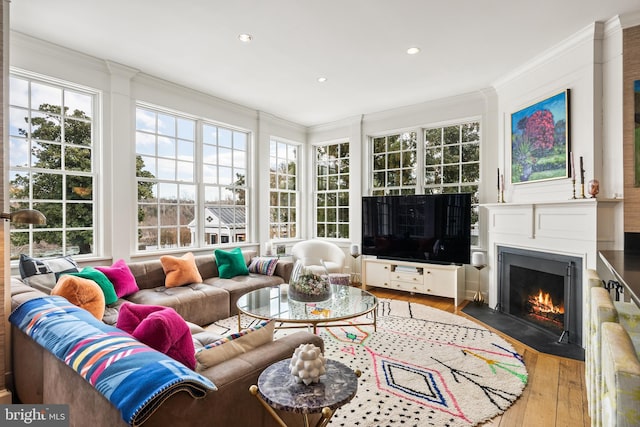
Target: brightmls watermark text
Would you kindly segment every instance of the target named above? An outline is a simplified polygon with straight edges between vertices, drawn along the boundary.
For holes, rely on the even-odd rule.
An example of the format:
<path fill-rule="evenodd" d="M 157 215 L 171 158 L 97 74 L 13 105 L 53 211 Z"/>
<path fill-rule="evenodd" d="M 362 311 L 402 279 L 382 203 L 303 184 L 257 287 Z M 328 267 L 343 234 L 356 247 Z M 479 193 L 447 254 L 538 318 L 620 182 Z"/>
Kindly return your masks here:
<path fill-rule="evenodd" d="M 4 427 L 25 426 L 54 427 L 69 427 L 69 406 L 65 404 L 37 405 L 18 404 L 0 405 L 0 425 Z"/>

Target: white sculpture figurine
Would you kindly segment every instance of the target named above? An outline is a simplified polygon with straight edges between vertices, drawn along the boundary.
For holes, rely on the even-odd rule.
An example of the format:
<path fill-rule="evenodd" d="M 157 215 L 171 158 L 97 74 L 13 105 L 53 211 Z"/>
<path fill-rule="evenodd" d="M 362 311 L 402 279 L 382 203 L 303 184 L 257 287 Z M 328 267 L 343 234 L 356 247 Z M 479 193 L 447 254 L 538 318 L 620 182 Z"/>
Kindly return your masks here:
<path fill-rule="evenodd" d="M 318 383 L 321 375 L 325 374 L 325 360 L 320 348 L 312 344 L 302 344 L 295 349 L 295 350 L 290 363 L 290 371 L 298 383 L 302 382 L 306 385 L 313 383 Z"/>

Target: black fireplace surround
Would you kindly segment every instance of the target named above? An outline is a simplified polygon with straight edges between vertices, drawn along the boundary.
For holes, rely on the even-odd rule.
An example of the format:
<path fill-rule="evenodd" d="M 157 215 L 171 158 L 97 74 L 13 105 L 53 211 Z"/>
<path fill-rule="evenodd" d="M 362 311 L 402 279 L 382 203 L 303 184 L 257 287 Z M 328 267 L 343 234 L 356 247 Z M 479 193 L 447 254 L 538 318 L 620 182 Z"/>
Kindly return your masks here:
<path fill-rule="evenodd" d="M 526 327 L 539 329 L 552 337 L 560 343 L 568 343 L 582 346 L 582 259 L 565 255 L 499 246 L 498 251 L 498 302 L 495 309 L 516 319 Z"/>

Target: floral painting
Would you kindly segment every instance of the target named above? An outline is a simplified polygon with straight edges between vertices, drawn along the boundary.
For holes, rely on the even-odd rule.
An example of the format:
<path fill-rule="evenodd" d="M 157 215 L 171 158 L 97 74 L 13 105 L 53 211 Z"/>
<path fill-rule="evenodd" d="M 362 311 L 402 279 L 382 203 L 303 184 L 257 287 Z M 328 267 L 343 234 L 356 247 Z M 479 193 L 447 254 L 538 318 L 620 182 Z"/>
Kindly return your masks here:
<path fill-rule="evenodd" d="M 511 114 L 511 183 L 521 183 L 561 178 L 566 178 L 568 174 L 569 138 L 569 125 L 568 121 L 569 113 L 569 89 L 561 92 Z"/>

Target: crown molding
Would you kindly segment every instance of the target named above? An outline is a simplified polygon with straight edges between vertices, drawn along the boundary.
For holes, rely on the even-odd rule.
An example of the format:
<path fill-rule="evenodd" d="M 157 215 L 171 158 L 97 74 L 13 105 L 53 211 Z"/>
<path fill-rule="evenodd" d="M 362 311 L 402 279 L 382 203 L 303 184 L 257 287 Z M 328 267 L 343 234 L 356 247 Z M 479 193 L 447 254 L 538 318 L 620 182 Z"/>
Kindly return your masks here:
<path fill-rule="evenodd" d="M 546 64 L 562 54 L 569 51 L 582 43 L 591 42 L 597 38 L 602 38 L 602 33 L 603 27 L 602 23 L 594 22 L 571 36 L 535 57 L 501 78 L 493 82 L 492 86 L 497 90 L 526 73 L 529 72 Z"/>
<path fill-rule="evenodd" d="M 640 11 L 628 13 L 618 16 L 621 27 L 625 29 L 640 25 Z"/>

